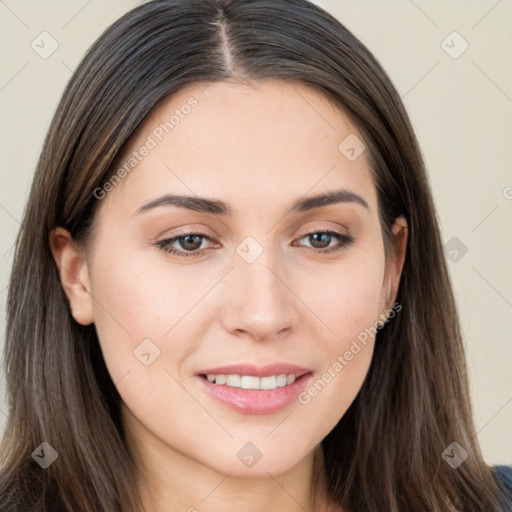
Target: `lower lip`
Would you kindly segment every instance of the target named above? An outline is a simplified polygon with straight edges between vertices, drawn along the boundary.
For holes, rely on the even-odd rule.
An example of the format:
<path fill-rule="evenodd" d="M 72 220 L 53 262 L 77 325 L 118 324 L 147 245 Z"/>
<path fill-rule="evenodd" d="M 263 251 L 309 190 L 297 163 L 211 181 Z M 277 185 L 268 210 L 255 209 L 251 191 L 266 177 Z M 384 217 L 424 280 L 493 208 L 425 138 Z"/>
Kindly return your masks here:
<path fill-rule="evenodd" d="M 271 414 L 279 411 L 290 405 L 305 388 L 312 374 L 308 373 L 296 379 L 293 384 L 278 388 L 269 390 L 259 390 L 238 388 L 225 385 L 218 385 L 210 382 L 205 378 L 201 376 L 196 376 L 206 391 L 212 396 L 227 406 L 243 414 Z"/>

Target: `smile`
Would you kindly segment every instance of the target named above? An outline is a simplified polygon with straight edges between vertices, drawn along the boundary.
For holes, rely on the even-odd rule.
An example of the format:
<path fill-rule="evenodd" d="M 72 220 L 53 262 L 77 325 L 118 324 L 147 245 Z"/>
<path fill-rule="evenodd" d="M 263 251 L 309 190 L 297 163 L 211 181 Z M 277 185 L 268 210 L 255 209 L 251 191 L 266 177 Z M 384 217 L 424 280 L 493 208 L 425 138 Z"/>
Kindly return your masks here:
<path fill-rule="evenodd" d="M 312 370 L 305 368 L 283 363 L 279 363 L 260 367 L 249 364 L 242 364 L 206 369 L 196 375 L 197 380 L 208 398 L 214 402 L 235 410 L 243 414 L 271 414 L 282 410 L 289 406 L 297 400 L 297 396 L 304 390 L 312 375 Z"/>

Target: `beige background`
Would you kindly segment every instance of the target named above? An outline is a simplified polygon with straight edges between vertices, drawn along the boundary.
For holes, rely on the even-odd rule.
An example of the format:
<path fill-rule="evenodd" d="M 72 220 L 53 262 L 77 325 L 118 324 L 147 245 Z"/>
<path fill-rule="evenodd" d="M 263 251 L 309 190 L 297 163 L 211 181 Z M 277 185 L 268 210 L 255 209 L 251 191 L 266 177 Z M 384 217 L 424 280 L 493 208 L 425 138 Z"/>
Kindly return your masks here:
<path fill-rule="evenodd" d="M 386 69 L 403 97 L 420 142 L 429 172 L 440 219 L 444 243 L 456 236 L 469 250 L 455 262 L 448 260 L 459 305 L 466 340 L 477 429 L 484 454 L 489 463 L 512 463 L 512 336 L 510 327 L 512 316 L 512 51 L 512 2 L 505 0 L 434 1 L 430 0 L 319 0 L 320 4 L 336 16 L 370 48 Z M 0 73 L 1 144 L 0 227 L 0 303 L 2 318 L 0 346 L 4 340 L 6 290 L 12 257 L 12 247 L 42 142 L 58 100 L 71 73 L 89 46 L 110 23 L 140 1 L 63 0 L 59 1 L 0 0 L 0 47 L 2 62 Z M 31 48 L 31 42 L 45 30 L 58 42 L 58 49 L 45 60 Z M 455 60 L 440 45 L 446 39 L 447 50 L 453 54 L 463 48 L 464 40 L 450 35 L 456 30 L 470 46 Z M 0 432 L 5 422 L 5 398 L 0 399 Z M 1 396 L 6 388 L 0 376 Z"/>

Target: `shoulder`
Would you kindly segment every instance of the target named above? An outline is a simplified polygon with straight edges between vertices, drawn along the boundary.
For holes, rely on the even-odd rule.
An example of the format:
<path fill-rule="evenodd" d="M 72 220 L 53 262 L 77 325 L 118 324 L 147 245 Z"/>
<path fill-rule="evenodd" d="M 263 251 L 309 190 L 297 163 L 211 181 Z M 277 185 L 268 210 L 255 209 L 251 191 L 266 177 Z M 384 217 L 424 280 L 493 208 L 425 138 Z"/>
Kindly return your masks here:
<path fill-rule="evenodd" d="M 495 474 L 504 488 L 508 499 L 507 503 L 510 511 L 512 512 L 512 466 L 501 465 L 497 465 L 492 468 Z"/>

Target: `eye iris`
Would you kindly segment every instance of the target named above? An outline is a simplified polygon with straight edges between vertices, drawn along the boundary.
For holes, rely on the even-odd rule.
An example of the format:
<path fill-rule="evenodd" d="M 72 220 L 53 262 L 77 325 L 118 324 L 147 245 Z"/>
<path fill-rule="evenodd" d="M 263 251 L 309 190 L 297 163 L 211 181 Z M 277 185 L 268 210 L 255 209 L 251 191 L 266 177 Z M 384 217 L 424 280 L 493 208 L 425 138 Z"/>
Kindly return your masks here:
<path fill-rule="evenodd" d="M 202 240 L 202 236 L 198 235 L 185 235 L 187 236 L 180 237 L 179 240 L 180 245 L 183 249 L 188 250 L 193 250 L 198 249 L 201 245 Z"/>
<path fill-rule="evenodd" d="M 331 236 L 327 233 L 315 233 L 311 235 L 310 236 L 310 240 L 313 247 L 318 248 L 322 248 L 328 246 L 331 240 Z M 321 245 L 324 244 L 325 242 L 325 245 Z"/>

